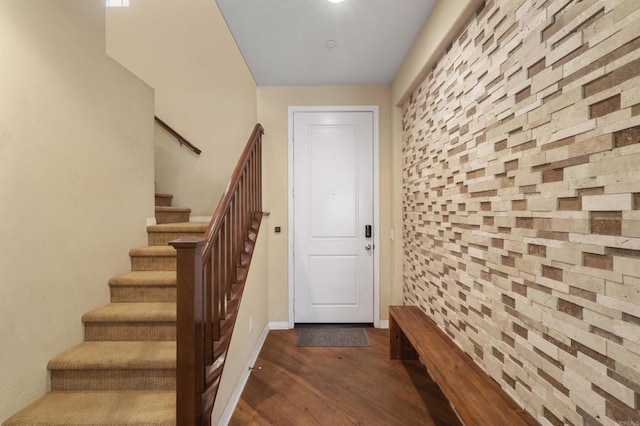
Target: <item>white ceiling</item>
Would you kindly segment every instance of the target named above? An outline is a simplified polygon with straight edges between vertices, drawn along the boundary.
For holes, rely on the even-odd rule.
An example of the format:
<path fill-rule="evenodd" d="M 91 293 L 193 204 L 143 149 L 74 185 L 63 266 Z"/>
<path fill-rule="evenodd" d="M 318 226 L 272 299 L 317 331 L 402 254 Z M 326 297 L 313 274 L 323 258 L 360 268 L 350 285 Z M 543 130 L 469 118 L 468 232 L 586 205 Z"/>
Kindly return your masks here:
<path fill-rule="evenodd" d="M 328 85 L 387 84 L 391 82 L 427 17 L 436 0 L 345 0 L 341 3 L 331 3 L 327 0 L 216 0 L 219 7 L 256 81 L 259 86 Z M 336 48 L 330 49 L 325 45 L 328 40 L 336 40 Z"/>

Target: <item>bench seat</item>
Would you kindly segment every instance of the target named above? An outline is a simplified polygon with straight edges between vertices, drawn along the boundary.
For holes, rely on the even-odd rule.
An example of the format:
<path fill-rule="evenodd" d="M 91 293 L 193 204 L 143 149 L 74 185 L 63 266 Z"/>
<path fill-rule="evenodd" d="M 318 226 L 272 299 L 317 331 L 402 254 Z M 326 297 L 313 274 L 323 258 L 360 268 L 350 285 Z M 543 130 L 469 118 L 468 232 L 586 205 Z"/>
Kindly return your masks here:
<path fill-rule="evenodd" d="M 481 426 L 494 425 L 538 425 L 535 419 L 515 403 L 500 387 L 494 380 L 477 366 L 469 356 L 463 351 L 417 306 L 389 306 L 390 347 L 390 359 L 420 359 L 433 379 L 439 386 L 464 424 L 468 426 L 477 425 Z"/>

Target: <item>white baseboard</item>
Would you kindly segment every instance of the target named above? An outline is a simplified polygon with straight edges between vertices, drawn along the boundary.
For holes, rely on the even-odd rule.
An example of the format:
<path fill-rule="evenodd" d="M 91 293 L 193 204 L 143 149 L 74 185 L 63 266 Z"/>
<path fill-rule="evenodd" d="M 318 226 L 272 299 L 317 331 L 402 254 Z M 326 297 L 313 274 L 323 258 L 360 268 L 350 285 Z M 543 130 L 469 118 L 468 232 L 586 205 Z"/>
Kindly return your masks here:
<path fill-rule="evenodd" d="M 210 216 L 190 216 L 189 221 L 189 222 L 194 223 L 208 223 L 210 222 L 212 217 Z"/>
<path fill-rule="evenodd" d="M 238 382 L 230 400 L 221 418 L 219 425 L 223 426 L 227 426 L 240 399 L 245 386 L 249 378 L 252 369 L 260 353 L 267 336 L 270 329 L 270 324 L 267 324 L 259 338 L 253 351 L 249 359 L 246 367 Z"/>
<path fill-rule="evenodd" d="M 288 321 L 271 321 L 273 322 L 269 322 L 269 326 L 270 330 L 283 330 L 292 329 L 289 325 Z M 389 321 L 387 320 L 381 320 L 380 319 L 378 328 L 383 329 L 388 329 L 389 327 Z"/>
<path fill-rule="evenodd" d="M 269 322 L 269 329 L 272 330 L 285 330 L 290 329 L 288 321 L 271 321 L 273 322 Z"/>

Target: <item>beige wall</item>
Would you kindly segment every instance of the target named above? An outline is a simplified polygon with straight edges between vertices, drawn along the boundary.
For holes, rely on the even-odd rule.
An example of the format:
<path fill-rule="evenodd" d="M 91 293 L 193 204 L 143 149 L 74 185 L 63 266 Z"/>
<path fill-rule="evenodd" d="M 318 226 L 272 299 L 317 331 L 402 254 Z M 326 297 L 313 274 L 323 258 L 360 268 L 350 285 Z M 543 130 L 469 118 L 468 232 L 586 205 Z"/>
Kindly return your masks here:
<path fill-rule="evenodd" d="M 504 0 L 490 3 L 475 15 L 404 104 L 404 175 L 405 303 L 422 307 L 502 388 L 543 424 L 640 424 L 640 37 L 640 2 Z"/>
<path fill-rule="evenodd" d="M 163 0 L 141 1 L 132 0 L 130 8 L 110 8 L 107 13 L 107 53 L 154 88 L 156 114 L 200 149 L 202 153 L 199 157 L 180 145 L 162 129 L 156 127 L 156 181 L 158 191 L 174 193 L 173 206 L 191 207 L 193 216 L 211 215 L 226 185 L 232 170 L 256 122 L 256 85 L 214 0 Z"/>
<path fill-rule="evenodd" d="M 0 8 L 0 240 L 3 244 L 0 267 L 0 422 L 47 391 L 48 377 L 46 366 L 49 359 L 82 340 L 83 332 L 80 318 L 83 313 L 108 302 L 108 278 L 129 269 L 128 249 L 146 243 L 145 218 L 153 215 L 153 94 L 151 89 L 104 54 L 104 6 L 101 0 L 59 0 L 51 3 L 34 0 L 2 0 Z"/>
<path fill-rule="evenodd" d="M 258 87 L 258 118 L 265 128 L 264 143 L 264 209 L 271 213 L 268 245 L 269 255 L 269 321 L 288 321 L 288 231 L 287 227 L 288 213 L 288 174 L 288 106 L 352 105 L 378 105 L 380 118 L 380 191 L 381 273 L 381 319 L 387 319 L 387 309 L 391 296 L 391 260 L 390 256 L 392 244 L 388 237 L 392 222 L 391 193 L 390 94 L 390 86 L 328 86 L 324 87 Z M 283 233 L 274 234 L 274 226 L 282 226 Z"/>
<path fill-rule="evenodd" d="M 262 222 L 253 255 L 231 342 L 220 385 L 217 396 L 212 418 L 212 425 L 218 425 L 228 407 L 239 380 L 243 374 L 261 336 L 268 324 L 268 311 L 266 302 L 268 294 L 268 252 L 267 247 L 269 220 L 266 216 Z M 253 317 L 253 331 L 249 333 L 249 322 Z"/>

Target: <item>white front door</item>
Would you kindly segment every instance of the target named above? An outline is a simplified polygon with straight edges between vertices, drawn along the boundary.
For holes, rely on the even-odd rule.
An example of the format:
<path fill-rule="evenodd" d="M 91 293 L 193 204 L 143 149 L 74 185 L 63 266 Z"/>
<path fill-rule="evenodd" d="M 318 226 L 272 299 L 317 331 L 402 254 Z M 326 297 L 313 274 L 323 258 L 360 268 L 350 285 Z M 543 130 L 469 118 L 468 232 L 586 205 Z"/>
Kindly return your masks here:
<path fill-rule="evenodd" d="M 293 112 L 293 131 L 294 289 L 294 314 L 296 323 L 372 323 L 374 318 L 374 257 L 373 144 L 373 112 Z"/>

